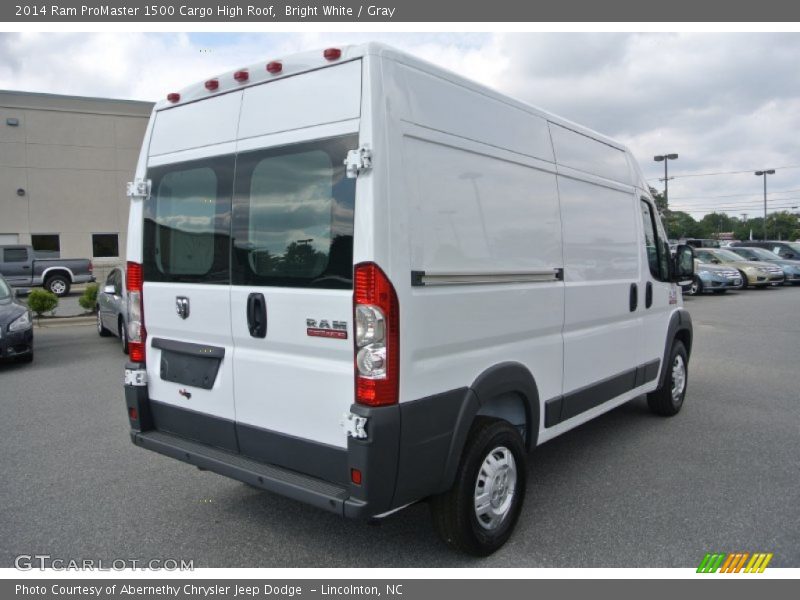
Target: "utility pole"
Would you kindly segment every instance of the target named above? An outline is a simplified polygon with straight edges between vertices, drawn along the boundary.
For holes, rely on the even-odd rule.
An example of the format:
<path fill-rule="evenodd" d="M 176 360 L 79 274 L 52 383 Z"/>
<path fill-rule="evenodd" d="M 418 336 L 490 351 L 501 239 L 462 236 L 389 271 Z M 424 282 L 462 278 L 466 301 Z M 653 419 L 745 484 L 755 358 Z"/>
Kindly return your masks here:
<path fill-rule="evenodd" d="M 754 174 L 757 176 L 763 176 L 764 203 L 764 212 L 763 235 L 763 239 L 767 241 L 767 175 L 775 174 L 775 169 L 771 169 L 767 170 L 756 171 Z"/>
<path fill-rule="evenodd" d="M 670 154 L 658 155 L 654 156 L 654 161 L 659 162 L 664 162 L 664 176 L 663 180 L 665 185 L 664 196 L 665 211 L 668 210 L 668 161 L 678 159 L 678 153 L 672 153 Z"/>

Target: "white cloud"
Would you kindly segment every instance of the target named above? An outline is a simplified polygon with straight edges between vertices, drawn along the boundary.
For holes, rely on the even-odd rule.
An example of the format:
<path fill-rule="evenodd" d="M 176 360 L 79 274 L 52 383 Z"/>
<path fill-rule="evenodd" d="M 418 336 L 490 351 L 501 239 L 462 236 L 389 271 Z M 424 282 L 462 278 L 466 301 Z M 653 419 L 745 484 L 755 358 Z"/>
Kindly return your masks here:
<path fill-rule="evenodd" d="M 762 183 L 751 174 L 682 178 L 682 174 L 800 165 L 800 80 L 796 65 L 800 50 L 800 34 L 431 34 L 307 33 L 287 34 L 168 34 L 118 33 L 96 34 L 40 33 L 0 34 L 0 88 L 79 95 L 155 100 L 186 85 L 247 64 L 313 48 L 377 39 L 628 143 L 650 178 L 658 179 L 662 166 L 652 161 L 653 154 L 678 151 L 680 159 L 670 165 L 671 174 L 678 176 L 669 186 L 673 206 L 735 206 L 731 213 L 757 213 Z M 770 177 L 771 190 L 800 189 L 800 169 L 786 169 Z M 787 199 L 779 205 L 800 204 L 800 194 L 774 194 Z M 753 195 L 714 200 L 713 196 L 745 193 Z"/>

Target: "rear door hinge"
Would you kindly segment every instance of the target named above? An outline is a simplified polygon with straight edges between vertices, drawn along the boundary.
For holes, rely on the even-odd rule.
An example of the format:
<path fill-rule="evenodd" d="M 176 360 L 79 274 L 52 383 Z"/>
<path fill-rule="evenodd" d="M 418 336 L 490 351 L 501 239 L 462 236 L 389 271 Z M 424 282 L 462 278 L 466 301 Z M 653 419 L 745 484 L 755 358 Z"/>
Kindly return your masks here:
<path fill-rule="evenodd" d="M 347 156 L 344 162 L 346 169 L 346 176 L 349 178 L 357 178 L 359 174 L 372 168 L 372 152 L 370 148 L 366 146 L 362 146 L 357 149 L 348 151 Z"/>

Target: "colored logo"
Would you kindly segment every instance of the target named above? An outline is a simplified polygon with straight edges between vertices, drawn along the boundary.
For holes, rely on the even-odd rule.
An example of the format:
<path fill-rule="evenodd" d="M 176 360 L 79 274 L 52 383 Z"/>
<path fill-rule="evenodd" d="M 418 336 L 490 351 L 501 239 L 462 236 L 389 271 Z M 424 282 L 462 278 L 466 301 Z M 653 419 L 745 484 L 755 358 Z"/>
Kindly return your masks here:
<path fill-rule="evenodd" d="M 699 573 L 737 573 L 741 572 L 748 573 L 763 573 L 767 567 L 773 556 L 773 553 L 751 553 L 706 553 L 696 572 Z"/>

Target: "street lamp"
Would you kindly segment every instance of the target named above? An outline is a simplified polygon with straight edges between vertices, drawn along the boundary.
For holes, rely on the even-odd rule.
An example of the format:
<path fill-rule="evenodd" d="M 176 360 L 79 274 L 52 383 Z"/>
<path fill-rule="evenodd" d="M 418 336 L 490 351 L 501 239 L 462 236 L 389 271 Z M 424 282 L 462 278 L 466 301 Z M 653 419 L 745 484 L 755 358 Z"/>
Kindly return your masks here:
<path fill-rule="evenodd" d="M 654 161 L 659 162 L 664 162 L 664 179 L 663 179 L 665 187 L 664 198 L 665 210 L 668 209 L 668 161 L 678 159 L 678 153 L 672 153 L 670 154 L 658 155 L 654 156 Z"/>
<path fill-rule="evenodd" d="M 764 202 L 764 215 L 763 232 L 764 240 L 767 241 L 767 175 L 775 174 L 775 169 L 770 169 L 768 170 L 756 171 L 754 174 L 757 176 L 763 176 Z"/>

